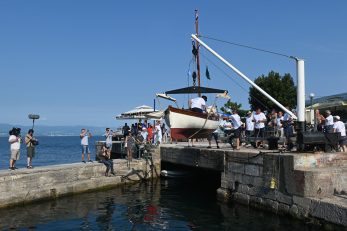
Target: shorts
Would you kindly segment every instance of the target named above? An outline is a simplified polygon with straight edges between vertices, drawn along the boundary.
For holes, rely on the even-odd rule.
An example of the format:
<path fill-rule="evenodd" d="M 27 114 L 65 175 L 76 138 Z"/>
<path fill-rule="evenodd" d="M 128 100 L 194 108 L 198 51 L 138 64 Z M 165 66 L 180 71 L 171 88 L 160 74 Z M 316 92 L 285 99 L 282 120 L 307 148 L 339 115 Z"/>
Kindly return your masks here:
<path fill-rule="evenodd" d="M 20 156 L 20 150 L 18 149 L 11 149 L 11 159 L 14 160 L 18 160 Z"/>
<path fill-rule="evenodd" d="M 112 143 L 106 143 L 105 146 L 107 149 L 112 149 Z"/>
<path fill-rule="evenodd" d="M 325 125 L 324 128 L 325 133 L 332 133 L 333 131 L 333 125 Z"/>
<path fill-rule="evenodd" d="M 231 129 L 224 129 L 224 134 L 229 135 L 233 132 L 232 131 Z"/>
<path fill-rule="evenodd" d="M 257 138 L 263 138 L 264 136 L 264 128 L 255 128 L 254 132 L 254 136 Z"/>
<path fill-rule="evenodd" d="M 293 137 L 293 133 L 294 135 L 293 130 L 293 126 L 290 125 L 290 126 L 285 127 L 284 130 L 284 136 L 287 138 Z"/>
<path fill-rule="evenodd" d="M 218 138 L 218 133 L 214 132 L 210 134 L 209 135 L 207 138 L 208 141 L 211 141 L 212 140 L 212 136 L 217 142 Z"/>
<path fill-rule="evenodd" d="M 254 131 L 252 130 L 246 130 L 245 132 L 245 136 L 248 137 L 254 136 L 253 135 Z"/>
<path fill-rule="evenodd" d="M 27 157 L 34 158 L 35 156 L 35 147 L 29 146 L 31 147 L 27 147 Z"/>
<path fill-rule="evenodd" d="M 192 108 L 191 107 L 191 111 L 202 113 L 203 113 L 203 110 L 199 108 L 194 108 L 196 107 Z"/>
<path fill-rule="evenodd" d="M 90 151 L 88 145 L 81 145 L 81 148 L 82 154 L 86 154 L 84 153 L 90 154 Z"/>
<path fill-rule="evenodd" d="M 234 138 L 240 138 L 241 136 L 241 127 L 240 127 L 234 130 Z"/>
<path fill-rule="evenodd" d="M 347 137 L 345 136 L 344 136 L 340 138 L 339 143 L 340 146 L 343 146 L 347 144 Z"/>

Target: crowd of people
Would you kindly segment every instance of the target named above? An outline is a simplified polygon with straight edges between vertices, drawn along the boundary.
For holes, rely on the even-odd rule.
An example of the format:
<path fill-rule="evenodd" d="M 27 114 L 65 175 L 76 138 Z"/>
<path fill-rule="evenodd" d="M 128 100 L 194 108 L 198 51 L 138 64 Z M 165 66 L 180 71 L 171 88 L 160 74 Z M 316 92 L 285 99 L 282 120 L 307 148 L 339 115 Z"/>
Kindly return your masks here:
<path fill-rule="evenodd" d="M 124 147 L 126 151 L 126 157 L 129 162 L 132 161 L 134 156 L 141 158 L 143 145 L 148 144 L 158 145 L 164 142 L 164 143 L 168 142 L 169 138 L 169 131 L 165 124 L 157 120 L 154 125 L 145 121 L 142 123 L 134 123 L 129 126 L 126 122 L 122 128 L 122 136 L 124 143 Z M 117 134 L 112 130 L 110 128 L 106 128 L 103 136 L 105 137 L 105 142 L 101 150 L 98 155 L 99 160 L 106 166 L 105 176 L 109 176 L 109 172 L 110 174 L 115 175 L 113 167 L 113 163 L 111 158 L 112 144 L 113 137 Z M 80 135 L 81 140 L 82 160 L 83 163 L 86 163 L 84 156 L 86 153 L 88 156 L 88 162 L 93 162 L 90 158 L 90 150 L 88 146 L 88 139 L 92 136 L 90 132 L 83 128 Z"/>
<path fill-rule="evenodd" d="M 250 146 L 252 142 L 256 148 L 262 147 L 264 146 L 263 142 L 265 138 L 270 136 L 284 139 L 283 146 L 289 150 L 291 150 L 294 146 L 292 137 L 295 135 L 294 121 L 289 113 L 284 113 L 281 111 L 272 110 L 271 113 L 267 113 L 258 108 L 255 112 L 248 111 L 246 117 L 242 119 L 239 117 L 237 110 L 232 110 L 232 114 L 229 116 L 223 116 L 223 120 L 221 122 L 219 127 L 212 135 L 217 140 L 216 135 L 224 132 L 225 134 L 229 135 L 233 131 L 233 138 L 235 138 L 235 148 L 239 150 L 240 144 L 240 136 L 244 137 L 244 146 Z M 316 112 L 316 126 L 313 130 L 325 133 L 340 133 L 339 144 L 339 149 L 343 152 L 347 151 L 346 146 L 347 140 L 345 124 L 341 121 L 339 116 L 332 116 L 329 110 L 325 111 L 324 115 L 320 114 L 318 110 Z M 216 147 L 219 148 L 218 142 Z M 209 148 L 211 145 L 210 141 Z M 288 111 L 289 107 L 287 107 Z"/>
<path fill-rule="evenodd" d="M 127 123 L 122 127 L 122 132 L 126 150 L 127 150 L 127 157 L 129 161 L 132 161 L 134 149 L 139 150 L 140 145 L 147 144 L 159 145 L 164 142 L 165 144 L 169 138 L 169 133 L 168 129 L 164 123 L 161 123 L 158 119 L 154 125 L 145 121 L 142 123 L 137 123 L 133 124 L 129 127 Z M 138 158 L 140 158 L 141 153 L 138 151 Z"/>
<path fill-rule="evenodd" d="M 241 119 L 236 109 L 231 109 L 231 115 L 226 115 L 222 116 L 219 127 L 216 131 L 214 131 L 208 139 L 210 149 L 212 137 L 215 139 L 217 148 L 219 148 L 218 135 L 222 133 L 230 137 L 229 143 L 233 137 L 234 141 L 233 147 L 238 150 L 241 145 L 241 137 L 244 137 L 244 145 L 248 147 L 252 143 L 255 148 L 264 147 L 264 139 L 269 136 L 281 138 L 284 140 L 283 145 L 287 150 L 291 150 L 294 146 L 292 137 L 295 135 L 294 121 L 295 122 L 290 114 L 286 112 L 278 111 L 274 109 L 270 112 L 263 111 L 258 107 L 254 112 L 248 111 L 246 117 Z M 347 151 L 346 146 L 347 142 L 346 129 L 345 124 L 340 119 L 338 115 L 333 116 L 329 110 L 326 110 L 324 114 L 320 114 L 319 110 L 315 110 L 315 123 L 316 127 L 312 130 L 315 130 L 326 133 L 340 133 L 339 144 L 339 149 L 343 152 Z M 191 99 L 189 104 L 190 110 L 197 112 L 203 113 L 207 112 L 207 97 L 203 95 L 203 96 Z M 290 111 L 292 110 L 288 107 L 285 107 Z M 231 132 L 234 135 L 230 136 Z"/>

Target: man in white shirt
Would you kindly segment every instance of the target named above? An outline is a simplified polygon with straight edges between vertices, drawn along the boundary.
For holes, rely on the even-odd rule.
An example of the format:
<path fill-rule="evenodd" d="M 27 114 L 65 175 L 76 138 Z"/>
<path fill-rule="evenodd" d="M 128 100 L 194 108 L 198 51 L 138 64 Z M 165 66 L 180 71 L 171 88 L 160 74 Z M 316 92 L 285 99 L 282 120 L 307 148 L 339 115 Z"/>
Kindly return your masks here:
<path fill-rule="evenodd" d="M 250 137 L 253 136 L 254 131 L 254 127 L 253 116 L 251 111 L 248 111 L 247 113 L 246 122 L 245 120 L 246 128 L 245 134 L 246 138 L 246 143 L 249 144 L 250 142 Z"/>
<path fill-rule="evenodd" d="M 219 133 L 223 132 L 221 130 L 221 126 L 223 126 L 224 122 L 222 121 L 220 121 L 220 124 L 218 128 L 209 135 L 207 139 L 209 143 L 208 147 L 206 148 L 211 148 L 211 142 L 213 137 L 216 143 L 216 147 L 219 149 L 220 147 L 219 146 L 218 139 Z"/>
<path fill-rule="evenodd" d="M 326 117 L 324 118 L 325 124 L 325 132 L 328 133 L 329 133 L 333 132 L 334 120 L 330 110 L 326 110 L 325 113 Z"/>
<path fill-rule="evenodd" d="M 256 148 L 263 144 L 264 133 L 265 127 L 265 123 L 267 120 L 265 114 L 260 110 L 262 109 L 258 108 L 253 116 L 253 120 L 255 124 L 254 126 L 255 128 L 255 135 L 257 140 L 259 138 L 262 140 L 258 141 L 256 140 Z"/>
<path fill-rule="evenodd" d="M 201 112 L 206 111 L 206 106 L 207 98 L 204 94 L 203 96 L 191 99 L 189 102 L 189 108 L 193 111 L 203 113 Z"/>
<path fill-rule="evenodd" d="M 347 141 L 346 132 L 345 124 L 344 123 L 340 121 L 340 117 L 338 116 L 334 116 L 334 119 L 333 132 L 340 132 L 341 136 L 340 137 L 339 143 L 340 147 L 342 150 L 342 152 L 346 152 L 347 151 L 346 146 Z"/>
<path fill-rule="evenodd" d="M 241 126 L 242 124 L 241 119 L 236 109 L 233 109 L 232 111 L 232 115 L 230 117 L 231 120 L 233 125 L 234 131 L 234 137 L 236 141 L 236 144 L 235 149 L 238 150 L 240 149 L 240 142 L 241 130 Z"/>
<path fill-rule="evenodd" d="M 82 160 L 83 163 L 87 163 L 86 162 L 84 159 L 84 154 L 87 154 L 88 160 L 88 162 L 92 162 L 92 160 L 90 158 L 89 140 L 89 138 L 92 136 L 90 132 L 84 128 L 82 128 L 81 131 L 80 135 L 81 141 Z"/>
<path fill-rule="evenodd" d="M 20 148 L 21 140 L 20 133 L 21 129 L 19 128 L 12 128 L 12 130 L 8 133 L 10 134 L 9 139 L 11 153 L 10 164 L 10 165 L 9 169 L 12 170 L 18 169 L 15 166 L 17 160 L 19 159 L 20 155 Z"/>

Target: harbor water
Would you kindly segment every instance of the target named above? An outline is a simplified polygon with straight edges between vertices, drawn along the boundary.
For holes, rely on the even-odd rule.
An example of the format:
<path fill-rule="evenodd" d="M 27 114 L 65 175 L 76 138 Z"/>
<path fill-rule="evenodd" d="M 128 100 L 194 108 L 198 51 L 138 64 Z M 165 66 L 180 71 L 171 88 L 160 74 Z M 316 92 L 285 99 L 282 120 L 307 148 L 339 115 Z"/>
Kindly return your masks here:
<path fill-rule="evenodd" d="M 14 229 L 21 230 L 318 230 L 324 228 L 285 216 L 281 216 L 233 203 L 219 202 L 216 198 L 216 190 L 219 186 L 220 180 L 220 174 L 216 172 L 206 172 L 198 170 L 177 177 L 124 185 L 108 190 L 92 192 L 59 198 L 55 200 L 2 209 L 0 211 L 0 230 L 10 230 Z M 34 160 L 35 166 L 76 162 L 80 162 L 79 137 L 41 137 L 37 158 Z M 7 165 L 8 149 L 4 149 L 2 145 L 8 146 L 7 139 L 1 137 L 1 144 L 2 168 Z M 19 167 L 25 167 L 25 151 L 23 150 Z"/>
<path fill-rule="evenodd" d="M 205 187 L 212 182 L 204 180 L 187 181 L 181 179 L 164 179 L 147 182 L 121 186 L 110 190 L 87 193 L 61 198 L 54 201 L 37 203 L 28 205 L 0 210 L 0 230 L 14 229 L 25 230 L 318 230 L 321 228 L 303 222 L 282 216 L 277 216 L 271 213 L 256 210 L 236 204 L 225 204 L 217 201 L 215 191 L 210 187 Z"/>

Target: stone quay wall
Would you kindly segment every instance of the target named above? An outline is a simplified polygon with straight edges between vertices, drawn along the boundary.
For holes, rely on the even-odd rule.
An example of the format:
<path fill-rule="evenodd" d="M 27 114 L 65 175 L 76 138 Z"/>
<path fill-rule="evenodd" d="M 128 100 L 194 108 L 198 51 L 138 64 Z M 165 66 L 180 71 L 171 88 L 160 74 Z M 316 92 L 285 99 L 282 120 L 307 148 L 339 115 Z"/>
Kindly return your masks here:
<path fill-rule="evenodd" d="M 343 166 L 347 159 L 345 154 L 296 154 L 274 153 L 239 153 L 227 152 L 225 155 L 225 168 L 221 178 L 221 186 L 218 190 L 218 195 L 223 199 L 232 200 L 255 207 L 264 208 L 276 213 L 288 214 L 301 219 L 308 219 L 318 222 L 321 220 L 341 225 L 347 226 L 347 207 L 346 198 L 336 197 L 338 193 L 347 192 L 347 169 Z"/>
<path fill-rule="evenodd" d="M 342 153 L 323 153 L 319 154 L 307 153 L 282 153 L 264 150 L 244 149 L 237 151 L 229 149 L 209 149 L 202 147 L 187 147 L 175 145 L 161 145 L 161 161 L 197 168 L 201 168 L 219 171 L 221 175 L 221 187 L 217 190 L 219 198 L 226 201 L 231 200 L 255 207 L 269 210 L 276 213 L 289 214 L 297 218 L 311 220 L 315 222 L 327 222 L 347 226 L 347 155 Z"/>
<path fill-rule="evenodd" d="M 224 167 L 223 166 L 224 151 L 221 150 L 211 149 L 192 148 L 181 146 L 166 145 L 162 145 L 160 149 L 161 160 L 169 163 L 178 164 L 191 167 L 197 167 L 202 168 L 219 171 L 223 171 Z"/>
<path fill-rule="evenodd" d="M 149 173 L 148 177 L 152 177 L 152 172 L 154 177 L 158 177 L 160 172 L 160 158 L 159 149 L 152 149 L 153 163 L 143 159 L 139 160 L 133 160 L 130 165 L 130 170 L 125 159 L 117 159 L 113 160 L 116 176 L 104 177 L 106 167 L 101 163 L 96 162 L 90 163 L 78 163 L 57 165 L 41 167 L 37 167 L 33 169 L 19 169 L 14 171 L 4 170 L 0 170 L 0 208 L 25 203 L 29 203 L 34 201 L 54 199 L 63 196 L 76 193 L 80 193 L 99 189 L 112 187 L 129 182 L 140 180 L 137 174 L 131 174 L 136 170 L 140 176 L 145 177 L 145 172 Z M 151 164 L 154 168 L 150 171 Z"/>

